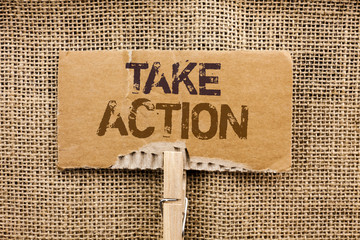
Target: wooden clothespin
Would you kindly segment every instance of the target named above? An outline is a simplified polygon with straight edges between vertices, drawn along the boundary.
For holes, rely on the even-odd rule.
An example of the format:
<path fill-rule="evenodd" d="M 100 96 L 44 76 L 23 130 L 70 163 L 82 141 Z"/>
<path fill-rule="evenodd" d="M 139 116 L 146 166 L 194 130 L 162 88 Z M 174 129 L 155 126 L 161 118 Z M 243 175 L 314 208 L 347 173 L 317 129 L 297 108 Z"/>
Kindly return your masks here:
<path fill-rule="evenodd" d="M 188 202 L 186 196 L 186 172 L 184 169 L 184 161 L 182 152 L 177 152 L 166 151 L 164 154 L 164 199 L 160 200 L 160 205 L 163 215 L 163 240 L 182 240 L 184 236 L 185 225 L 186 219 L 186 214 Z"/>

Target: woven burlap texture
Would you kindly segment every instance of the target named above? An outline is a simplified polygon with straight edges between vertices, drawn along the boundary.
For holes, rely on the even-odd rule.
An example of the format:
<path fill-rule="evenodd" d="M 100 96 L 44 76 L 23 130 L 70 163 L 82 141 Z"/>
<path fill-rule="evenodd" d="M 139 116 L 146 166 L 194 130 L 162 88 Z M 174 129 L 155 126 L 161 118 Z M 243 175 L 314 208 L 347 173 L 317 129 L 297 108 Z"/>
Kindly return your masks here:
<path fill-rule="evenodd" d="M 67 1 L 28 2 L 0 1 L 1 73 L 0 178 L 0 239 L 162 239 L 162 220 L 158 204 L 163 192 L 162 171 L 108 170 L 74 170 L 62 172 L 56 169 L 57 153 L 57 82 L 59 50 L 168 49 L 185 50 L 289 50 L 294 62 L 293 119 L 293 167 L 291 172 L 280 174 L 264 173 L 188 172 L 187 195 L 189 199 L 189 210 L 185 239 L 360 239 L 360 191 L 359 138 L 360 130 L 359 110 L 360 60 L 359 53 L 360 3 L 356 1 L 343 2 L 339 1 L 294 2 L 276 1 L 171 1 Z"/>

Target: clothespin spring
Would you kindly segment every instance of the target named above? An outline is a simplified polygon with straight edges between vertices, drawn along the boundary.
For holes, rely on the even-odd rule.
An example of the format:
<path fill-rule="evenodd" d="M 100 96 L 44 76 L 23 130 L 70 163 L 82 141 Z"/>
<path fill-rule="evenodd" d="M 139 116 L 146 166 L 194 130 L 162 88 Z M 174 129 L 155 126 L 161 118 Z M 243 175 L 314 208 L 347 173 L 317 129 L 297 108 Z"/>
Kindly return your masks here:
<path fill-rule="evenodd" d="M 188 199 L 189 198 L 185 197 L 185 203 L 184 214 L 182 224 L 182 235 L 184 238 L 185 232 L 185 227 L 187 215 Z M 160 208 L 162 216 L 163 214 L 163 204 L 166 202 L 173 201 L 177 201 L 181 199 L 168 198 L 164 198 L 166 199 L 161 199 L 160 202 Z"/>

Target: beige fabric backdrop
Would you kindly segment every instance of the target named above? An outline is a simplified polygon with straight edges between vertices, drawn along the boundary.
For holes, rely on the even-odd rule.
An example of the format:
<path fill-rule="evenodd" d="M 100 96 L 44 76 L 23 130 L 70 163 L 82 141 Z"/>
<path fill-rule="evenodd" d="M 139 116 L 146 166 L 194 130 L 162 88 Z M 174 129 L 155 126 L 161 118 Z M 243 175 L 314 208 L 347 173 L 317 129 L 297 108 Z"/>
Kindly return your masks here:
<path fill-rule="evenodd" d="M 290 50 L 294 61 L 293 132 L 293 170 L 283 174 L 189 172 L 187 189 L 190 206 L 186 234 L 188 239 L 360 239 L 360 189 L 359 140 L 360 128 L 359 112 L 360 59 L 359 52 L 360 2 L 314 1 L 293 3 L 282 1 L 174 1 L 101 1 L 91 2 L 66 0 L 62 2 L 32 2 L 0 1 L 0 67 L 0 107 L 1 111 L 0 128 L 0 239 L 160 239 L 162 235 L 162 221 L 158 204 L 162 194 L 162 173 L 158 171 L 102 170 L 79 170 L 60 172 L 56 169 L 57 153 L 57 67 L 59 50 L 147 49 L 256 50 Z"/>

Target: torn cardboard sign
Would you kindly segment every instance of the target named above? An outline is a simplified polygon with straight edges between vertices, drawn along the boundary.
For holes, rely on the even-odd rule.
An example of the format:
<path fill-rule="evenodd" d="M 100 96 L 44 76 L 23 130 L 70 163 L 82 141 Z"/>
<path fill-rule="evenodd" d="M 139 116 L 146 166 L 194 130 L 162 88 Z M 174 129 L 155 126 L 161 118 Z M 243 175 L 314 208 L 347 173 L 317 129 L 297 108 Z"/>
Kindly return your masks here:
<path fill-rule="evenodd" d="M 59 63 L 59 105 L 58 128 L 59 157 L 58 166 L 63 169 L 83 167 L 108 168 L 119 164 L 118 157 L 126 155 L 157 143 L 166 144 L 184 144 L 189 154 L 191 163 L 206 162 L 207 166 L 214 164 L 229 165 L 233 168 L 243 168 L 253 170 L 263 170 L 284 171 L 290 168 L 291 164 L 292 72 L 292 63 L 289 53 L 280 51 L 241 51 L 219 52 L 195 51 L 162 51 L 105 51 L 83 52 L 61 52 Z"/>

